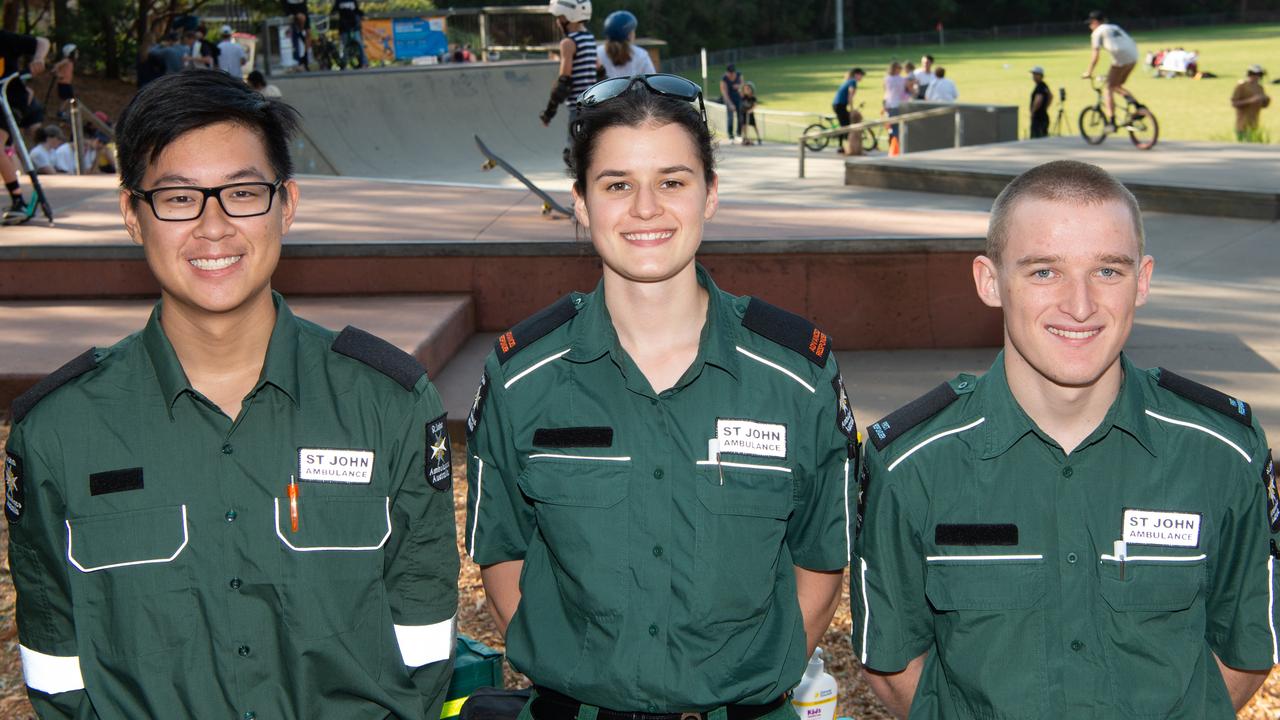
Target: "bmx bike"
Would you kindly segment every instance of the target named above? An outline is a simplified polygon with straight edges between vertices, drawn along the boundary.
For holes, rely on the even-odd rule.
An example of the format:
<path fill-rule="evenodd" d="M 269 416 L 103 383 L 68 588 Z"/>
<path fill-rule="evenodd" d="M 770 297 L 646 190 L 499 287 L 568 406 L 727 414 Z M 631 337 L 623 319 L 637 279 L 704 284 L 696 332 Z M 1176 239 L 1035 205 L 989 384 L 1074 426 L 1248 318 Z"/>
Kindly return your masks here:
<path fill-rule="evenodd" d="M 823 120 L 809 125 L 804 129 L 804 135 L 817 131 L 835 130 L 841 127 L 835 115 L 825 114 L 820 116 Z M 870 152 L 877 149 L 879 140 L 877 134 L 878 126 L 861 130 L 863 152 Z M 826 148 L 833 140 L 833 136 L 822 136 L 805 140 L 806 148 L 812 151 L 820 151 Z M 858 107 L 860 111 L 863 105 L 861 104 Z"/>
<path fill-rule="evenodd" d="M 1131 95 L 1124 95 L 1125 102 L 1123 108 L 1119 107 L 1115 108 L 1114 129 L 1108 129 L 1102 98 L 1103 89 L 1102 78 L 1090 78 L 1091 85 L 1096 95 L 1095 104 L 1082 110 L 1078 120 L 1081 135 L 1086 142 L 1092 145 L 1097 145 L 1103 142 L 1108 134 L 1126 131 L 1134 145 L 1141 150 L 1148 150 L 1155 146 L 1159 133 L 1159 124 L 1153 112 Z"/>

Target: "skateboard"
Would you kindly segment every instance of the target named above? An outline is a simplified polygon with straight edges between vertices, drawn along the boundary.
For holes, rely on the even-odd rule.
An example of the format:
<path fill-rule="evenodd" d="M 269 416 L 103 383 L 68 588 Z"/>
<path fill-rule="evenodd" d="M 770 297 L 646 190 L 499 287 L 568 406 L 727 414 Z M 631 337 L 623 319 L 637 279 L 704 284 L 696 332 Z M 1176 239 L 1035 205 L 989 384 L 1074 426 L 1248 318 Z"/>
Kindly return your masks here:
<path fill-rule="evenodd" d="M 486 159 L 481 169 L 487 171 L 499 166 L 542 200 L 542 214 L 550 215 L 553 211 L 571 219 L 574 213 L 562 205 L 545 191 L 541 189 L 506 161 L 491 151 L 478 136 L 473 136 L 479 149 Z"/>

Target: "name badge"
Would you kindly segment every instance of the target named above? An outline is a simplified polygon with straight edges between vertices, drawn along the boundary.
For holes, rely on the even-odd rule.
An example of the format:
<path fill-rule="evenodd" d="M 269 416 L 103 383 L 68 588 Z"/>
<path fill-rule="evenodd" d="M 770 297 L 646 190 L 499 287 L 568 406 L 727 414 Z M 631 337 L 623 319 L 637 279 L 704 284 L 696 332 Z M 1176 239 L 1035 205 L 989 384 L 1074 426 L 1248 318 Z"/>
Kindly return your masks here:
<path fill-rule="evenodd" d="M 374 451 L 363 450 L 313 448 L 299 448 L 299 467 L 298 480 L 304 481 L 361 484 L 367 484 L 371 482 L 374 463 Z"/>
<path fill-rule="evenodd" d="M 764 457 L 787 458 L 786 428 L 784 424 L 763 423 L 749 420 L 718 418 L 716 435 L 719 442 L 718 448 L 720 453 L 734 453 Z"/>
<path fill-rule="evenodd" d="M 1123 516 L 1123 540 L 1130 544 L 1196 548 L 1199 544 L 1201 515 L 1197 513 L 1166 512 L 1132 509 L 1125 509 Z"/>

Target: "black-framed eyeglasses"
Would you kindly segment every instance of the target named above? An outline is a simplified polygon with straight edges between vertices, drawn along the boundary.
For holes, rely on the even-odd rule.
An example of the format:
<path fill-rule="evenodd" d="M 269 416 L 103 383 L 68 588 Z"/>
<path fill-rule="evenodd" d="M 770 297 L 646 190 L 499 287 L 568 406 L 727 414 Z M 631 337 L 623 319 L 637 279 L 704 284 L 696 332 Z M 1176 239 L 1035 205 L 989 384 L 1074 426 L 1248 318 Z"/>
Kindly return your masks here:
<path fill-rule="evenodd" d="M 214 197 L 225 214 L 230 217 L 242 218 L 264 215 L 270 211 L 275 196 L 284 182 L 278 178 L 275 182 L 238 182 L 215 187 L 181 186 L 161 187 L 143 191 L 129 190 L 132 195 L 147 202 L 158 220 L 175 222 L 195 220 L 201 216 L 210 197 Z"/>
<path fill-rule="evenodd" d="M 654 94 L 690 102 L 697 101 L 703 123 L 708 122 L 700 86 L 684 77 L 663 73 L 654 73 L 627 77 L 613 78 L 596 83 L 582 92 L 576 104 L 582 109 L 594 107 L 622 95 L 638 84 Z"/>

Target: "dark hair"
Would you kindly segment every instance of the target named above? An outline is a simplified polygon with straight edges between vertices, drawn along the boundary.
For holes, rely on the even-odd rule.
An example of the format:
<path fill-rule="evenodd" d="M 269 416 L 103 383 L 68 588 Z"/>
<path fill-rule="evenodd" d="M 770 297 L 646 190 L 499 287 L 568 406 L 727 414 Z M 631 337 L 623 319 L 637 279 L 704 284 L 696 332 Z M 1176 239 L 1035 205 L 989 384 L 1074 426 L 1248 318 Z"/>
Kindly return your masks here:
<path fill-rule="evenodd" d="M 231 122 L 253 130 L 263 141 L 269 162 L 278 179 L 285 180 L 292 176 L 293 168 L 289 150 L 289 141 L 298 129 L 299 115 L 295 109 L 280 101 L 267 99 L 237 79 L 219 70 L 193 69 L 163 76 L 147 84 L 135 96 L 122 113 L 116 126 L 116 140 L 122 187 L 138 190 L 147 166 L 156 160 L 164 149 L 186 133 L 219 123 Z"/>
<path fill-rule="evenodd" d="M 930 54 L 925 54 L 922 59 L 926 60 L 930 62 L 934 62 L 934 58 L 935 57 Z"/>
<path fill-rule="evenodd" d="M 162 42 L 176 42 L 179 38 L 178 33 L 174 31 L 170 31 L 165 33 L 162 37 Z"/>
<path fill-rule="evenodd" d="M 935 77 L 940 78 L 944 78 L 946 74 L 946 71 L 945 67 L 937 66 L 934 71 Z"/>
<path fill-rule="evenodd" d="M 854 75 L 861 74 L 865 76 L 865 71 L 860 67 L 855 67 L 849 71 L 850 76 Z"/>
<path fill-rule="evenodd" d="M 711 133 L 697 107 L 686 101 L 658 95 L 638 83 L 629 90 L 618 96 L 593 107 L 581 109 L 573 127 L 573 138 L 569 162 L 569 170 L 579 193 L 585 194 L 587 183 L 587 172 L 593 158 L 597 142 L 603 131 L 615 127 L 640 127 L 645 125 L 664 126 L 668 124 L 677 124 L 687 131 L 695 146 L 701 162 L 705 181 L 710 184 L 715 176 L 715 163 Z"/>
<path fill-rule="evenodd" d="M 248 85 L 256 90 L 256 89 L 265 87 L 267 83 L 265 77 L 261 71 L 257 70 L 253 70 L 248 74 L 247 79 Z"/>

